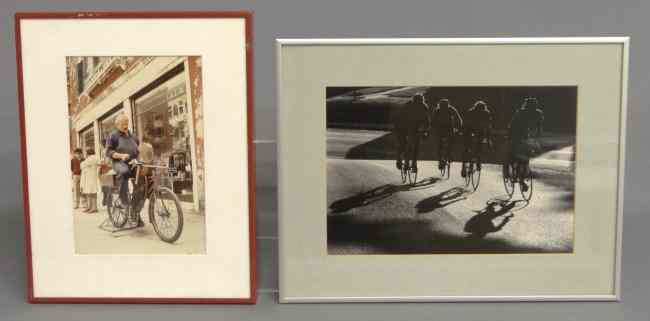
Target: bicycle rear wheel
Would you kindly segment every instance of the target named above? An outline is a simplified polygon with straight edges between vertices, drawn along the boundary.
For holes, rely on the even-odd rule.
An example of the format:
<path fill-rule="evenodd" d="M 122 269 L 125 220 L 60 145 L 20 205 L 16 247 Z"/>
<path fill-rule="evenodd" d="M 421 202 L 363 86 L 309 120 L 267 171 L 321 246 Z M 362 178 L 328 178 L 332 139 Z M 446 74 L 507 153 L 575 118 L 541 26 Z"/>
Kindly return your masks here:
<path fill-rule="evenodd" d="M 478 166 L 478 162 L 472 162 L 471 167 L 471 176 L 470 174 L 471 179 L 471 183 L 474 191 L 476 191 L 478 188 L 480 181 L 481 175 L 481 171 Z"/>
<path fill-rule="evenodd" d="M 119 199 L 114 199 L 111 205 L 110 201 L 107 206 L 107 210 L 109 218 L 114 227 L 118 228 L 122 228 L 126 224 L 128 217 L 128 209 L 121 208 L 121 206 L 119 203 Z"/>
<path fill-rule="evenodd" d="M 155 231 L 161 240 L 170 243 L 175 242 L 181 235 L 183 228 L 183 212 L 178 198 L 169 188 L 163 187 L 158 187 L 151 195 L 149 199 L 149 213 L 150 219 Z"/>
<path fill-rule="evenodd" d="M 515 185 L 515 181 L 516 173 L 514 172 L 514 168 L 512 164 L 508 162 L 507 162 L 503 164 L 502 171 L 502 176 L 505 189 L 508 196 L 510 198 L 513 196 L 515 188 L 514 183 Z"/>
<path fill-rule="evenodd" d="M 533 193 L 533 177 L 532 172 L 529 168 L 528 170 L 528 174 L 523 177 L 523 181 L 526 185 L 528 190 L 524 191 L 524 186 L 520 183 L 520 188 L 521 194 L 523 198 L 526 202 L 529 202 L 532 197 Z"/>

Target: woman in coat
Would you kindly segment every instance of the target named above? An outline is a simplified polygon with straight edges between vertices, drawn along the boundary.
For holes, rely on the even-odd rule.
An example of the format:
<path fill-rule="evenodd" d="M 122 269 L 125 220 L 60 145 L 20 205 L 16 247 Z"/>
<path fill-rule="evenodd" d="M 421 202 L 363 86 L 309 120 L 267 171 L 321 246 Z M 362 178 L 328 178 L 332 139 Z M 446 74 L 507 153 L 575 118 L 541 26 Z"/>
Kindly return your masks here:
<path fill-rule="evenodd" d="M 87 157 L 81 164 L 81 168 L 82 172 L 81 177 L 81 186 L 82 192 L 86 197 L 88 205 L 87 209 L 83 212 L 90 213 L 94 213 L 98 212 L 97 205 L 97 198 L 98 186 L 100 163 L 99 159 L 92 149 L 88 149 L 87 152 Z"/>

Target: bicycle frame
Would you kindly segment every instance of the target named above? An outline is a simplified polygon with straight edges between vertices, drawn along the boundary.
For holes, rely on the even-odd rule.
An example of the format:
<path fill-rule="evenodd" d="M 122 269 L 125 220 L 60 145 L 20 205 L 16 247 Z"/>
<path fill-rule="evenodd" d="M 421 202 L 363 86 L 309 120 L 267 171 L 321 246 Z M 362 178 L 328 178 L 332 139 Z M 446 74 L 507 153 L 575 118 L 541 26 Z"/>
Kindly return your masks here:
<path fill-rule="evenodd" d="M 150 198 L 152 193 L 156 190 L 160 183 L 160 175 L 155 174 L 156 170 L 160 169 L 164 169 L 170 171 L 171 169 L 167 166 L 162 165 L 146 164 L 139 162 L 133 165 L 136 167 L 134 181 L 134 192 L 132 196 L 131 205 L 132 206 L 138 202 L 143 202 L 143 205 L 146 199 Z M 144 168 L 150 168 L 155 172 L 150 175 L 141 175 L 141 170 Z M 142 199 L 135 199 L 137 194 L 135 190 L 139 188 L 143 188 Z M 153 219 L 150 212 L 149 219 L 151 222 Z M 140 180 L 142 178 L 143 182 L 141 183 Z"/>

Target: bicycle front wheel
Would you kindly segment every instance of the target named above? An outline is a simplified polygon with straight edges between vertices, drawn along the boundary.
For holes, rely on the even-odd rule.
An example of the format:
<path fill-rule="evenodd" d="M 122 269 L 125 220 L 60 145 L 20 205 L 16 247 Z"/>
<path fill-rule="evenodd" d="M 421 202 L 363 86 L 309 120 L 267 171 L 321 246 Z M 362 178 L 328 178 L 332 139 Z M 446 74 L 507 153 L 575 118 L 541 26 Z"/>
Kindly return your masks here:
<path fill-rule="evenodd" d="M 180 236 L 183 229 L 183 212 L 178 198 L 169 188 L 163 187 L 158 187 L 151 195 L 149 199 L 149 213 L 150 219 L 155 231 L 161 240 L 170 243 L 175 242 Z"/>
<path fill-rule="evenodd" d="M 409 169 L 408 172 L 408 180 L 411 185 L 414 185 L 417 181 L 417 172 L 415 172 L 411 169 Z"/>
<path fill-rule="evenodd" d="M 471 182 L 472 169 L 472 164 L 469 162 L 464 162 L 460 165 L 462 166 L 461 172 L 462 171 L 463 178 L 465 182 L 465 188 L 467 188 L 470 186 Z"/>
<path fill-rule="evenodd" d="M 401 174 L 402 184 L 405 184 L 407 180 L 408 173 L 408 169 L 407 169 L 405 164 L 403 164 L 401 170 Z"/>

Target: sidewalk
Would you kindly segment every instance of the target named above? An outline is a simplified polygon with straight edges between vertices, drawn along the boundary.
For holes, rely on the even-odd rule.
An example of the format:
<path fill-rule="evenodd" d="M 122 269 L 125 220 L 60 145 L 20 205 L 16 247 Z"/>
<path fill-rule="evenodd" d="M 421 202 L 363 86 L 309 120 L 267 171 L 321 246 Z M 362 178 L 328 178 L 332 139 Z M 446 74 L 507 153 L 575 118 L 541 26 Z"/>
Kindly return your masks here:
<path fill-rule="evenodd" d="M 173 244 L 166 243 L 159 239 L 147 217 L 146 203 L 145 207 L 141 213 L 145 226 L 142 228 L 112 233 L 98 228 L 108 216 L 106 210 L 101 210 L 97 213 L 88 214 L 79 209 L 74 211 L 73 218 L 75 249 L 75 254 L 205 254 L 205 217 L 198 214 L 191 208 L 191 204 L 183 204 L 184 222 L 184 227 L 180 238 Z"/>

